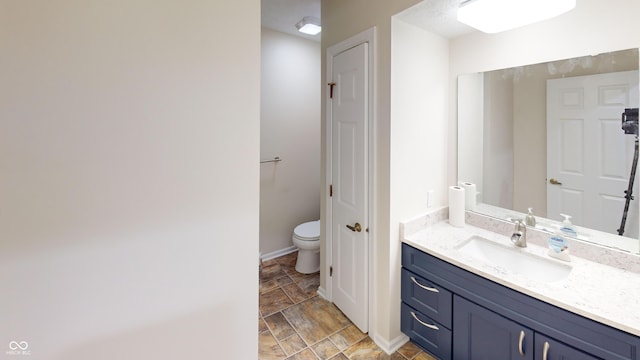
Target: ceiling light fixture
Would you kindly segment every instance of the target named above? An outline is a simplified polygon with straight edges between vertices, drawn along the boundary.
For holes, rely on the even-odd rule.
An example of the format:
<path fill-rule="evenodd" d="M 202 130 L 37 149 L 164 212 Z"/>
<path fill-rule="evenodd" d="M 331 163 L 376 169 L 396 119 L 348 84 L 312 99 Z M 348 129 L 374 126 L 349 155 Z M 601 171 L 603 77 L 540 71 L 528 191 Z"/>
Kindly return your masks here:
<path fill-rule="evenodd" d="M 318 18 L 307 16 L 305 16 L 302 20 L 295 25 L 298 31 L 310 35 L 315 35 L 321 32 L 321 28 L 320 21 Z"/>
<path fill-rule="evenodd" d="M 576 4 L 576 0 L 469 0 L 462 3 L 458 9 L 457 16 L 458 21 L 486 33 L 497 33 L 548 19 L 564 13 L 574 8 Z"/>

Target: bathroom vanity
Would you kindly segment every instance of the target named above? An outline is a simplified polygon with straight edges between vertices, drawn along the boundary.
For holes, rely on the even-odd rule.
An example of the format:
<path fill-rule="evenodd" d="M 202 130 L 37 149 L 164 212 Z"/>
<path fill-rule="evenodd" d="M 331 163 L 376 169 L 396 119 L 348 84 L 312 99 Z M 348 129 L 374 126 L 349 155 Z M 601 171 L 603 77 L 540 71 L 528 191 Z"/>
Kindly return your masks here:
<path fill-rule="evenodd" d="M 546 248 L 533 243 L 523 249 L 513 247 L 507 236 L 482 228 L 467 225 L 463 228 L 452 227 L 444 220 L 415 231 L 403 230 L 401 290 L 401 329 L 412 341 L 440 359 L 546 359 L 640 359 L 640 274 L 630 271 L 573 256 L 572 262 L 566 263 L 547 257 Z"/>

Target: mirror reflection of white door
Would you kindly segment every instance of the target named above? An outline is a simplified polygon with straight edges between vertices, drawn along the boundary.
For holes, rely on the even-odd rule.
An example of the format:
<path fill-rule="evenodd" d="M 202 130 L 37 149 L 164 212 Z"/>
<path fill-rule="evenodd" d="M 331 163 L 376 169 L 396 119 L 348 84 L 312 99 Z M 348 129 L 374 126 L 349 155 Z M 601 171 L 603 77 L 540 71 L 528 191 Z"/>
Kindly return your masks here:
<path fill-rule="evenodd" d="M 621 72 L 547 80 L 547 217 L 561 221 L 560 213 L 572 215 L 572 223 L 615 234 L 620 226 L 625 203 L 624 192 L 628 186 L 634 152 L 634 135 L 625 135 L 621 127 L 621 116 L 625 108 L 638 107 L 638 71 Z M 638 238 L 638 204 L 637 175 L 634 190 L 635 201 L 631 201 L 624 236 Z"/>
<path fill-rule="evenodd" d="M 332 288 L 332 300 L 353 323 L 364 332 L 368 332 L 368 213 L 368 192 L 367 183 L 368 161 L 367 154 L 368 84 L 368 43 L 364 43 L 333 56 L 332 73 L 334 85 L 331 111 L 332 143 L 331 168 L 333 189 L 332 204 L 332 251 L 333 273 L 330 279 Z"/>

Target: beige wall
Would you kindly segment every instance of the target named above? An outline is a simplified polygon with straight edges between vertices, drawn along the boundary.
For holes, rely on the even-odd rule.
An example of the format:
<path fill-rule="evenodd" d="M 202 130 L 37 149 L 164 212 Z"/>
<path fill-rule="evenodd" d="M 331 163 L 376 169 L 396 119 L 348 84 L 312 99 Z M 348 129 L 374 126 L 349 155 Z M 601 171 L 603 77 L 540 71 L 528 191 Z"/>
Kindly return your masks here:
<path fill-rule="evenodd" d="M 261 159 L 270 159 L 278 155 L 284 161 L 262 164 L 260 168 L 260 251 L 263 255 L 274 254 L 293 246 L 291 238 L 294 227 L 304 222 L 320 219 L 320 110 L 321 94 L 318 85 L 320 78 L 320 43 L 264 28 L 262 32 L 261 111 Z"/>
<path fill-rule="evenodd" d="M 169 1 L 117 0 L 111 1 L 0 1 L 0 244 L 0 350 L 3 354 L 9 341 L 27 341 L 32 352 L 30 359 L 153 359 L 202 358 L 255 359 L 257 351 L 256 327 L 258 282 L 257 274 L 258 234 L 260 7 L 259 1 Z"/>
<path fill-rule="evenodd" d="M 442 190 L 453 184 L 448 184 L 446 176 L 447 168 L 446 158 L 448 126 L 447 122 L 448 88 L 448 40 L 402 21 L 402 16 L 394 17 L 392 24 L 391 99 L 391 130 L 390 203 L 389 268 L 390 286 L 386 294 L 389 298 L 389 338 L 392 342 L 400 336 L 400 313 L 401 241 L 399 237 L 399 223 L 427 211 L 428 192 L 432 191 L 432 208 L 446 204 L 447 192 Z"/>
<path fill-rule="evenodd" d="M 513 149 L 513 203 L 511 209 L 526 213 L 528 208 L 532 208 L 536 216 L 547 217 L 546 188 L 546 140 L 547 136 L 546 129 L 546 75 L 546 66 L 526 66 L 531 69 L 530 76 L 519 76 L 517 81 L 512 80 L 513 86 L 512 102 L 509 108 L 513 112 L 512 133 L 513 142 L 518 143 Z"/>

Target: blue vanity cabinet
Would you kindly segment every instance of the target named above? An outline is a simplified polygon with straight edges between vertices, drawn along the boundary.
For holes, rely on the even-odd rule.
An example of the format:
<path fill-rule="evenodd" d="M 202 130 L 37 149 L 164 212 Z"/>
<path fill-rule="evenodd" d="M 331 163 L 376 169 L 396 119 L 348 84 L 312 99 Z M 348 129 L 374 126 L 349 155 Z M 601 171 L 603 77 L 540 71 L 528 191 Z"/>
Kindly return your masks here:
<path fill-rule="evenodd" d="M 402 295 L 401 322 L 402 330 L 414 342 L 441 360 L 523 359 L 548 360 L 640 360 L 640 337 L 631 334 L 592 320 L 511 289 L 449 263 L 403 243 L 402 248 Z M 440 332 L 431 331 L 435 326 Z"/>
<path fill-rule="evenodd" d="M 453 359 L 484 360 L 504 359 L 541 360 L 599 360 L 599 358 L 587 354 L 539 333 L 535 333 L 530 329 L 507 319 L 495 313 L 455 295 L 454 300 L 454 325 L 456 337 L 453 347 Z"/>
<path fill-rule="evenodd" d="M 498 359 L 507 360 L 534 360 L 534 334 L 532 330 L 462 298 L 454 295 L 454 318 L 455 340 L 453 344 L 453 359 L 482 360 L 494 360 Z"/>

